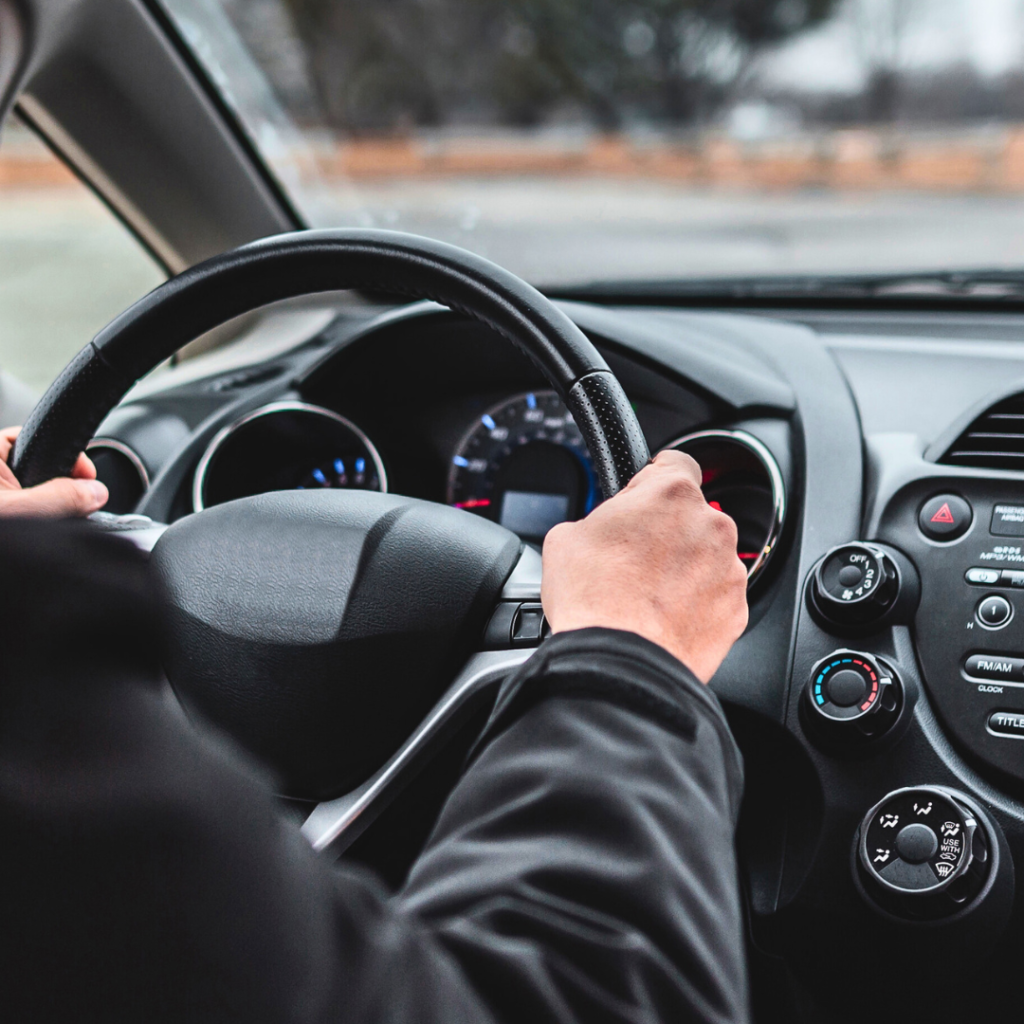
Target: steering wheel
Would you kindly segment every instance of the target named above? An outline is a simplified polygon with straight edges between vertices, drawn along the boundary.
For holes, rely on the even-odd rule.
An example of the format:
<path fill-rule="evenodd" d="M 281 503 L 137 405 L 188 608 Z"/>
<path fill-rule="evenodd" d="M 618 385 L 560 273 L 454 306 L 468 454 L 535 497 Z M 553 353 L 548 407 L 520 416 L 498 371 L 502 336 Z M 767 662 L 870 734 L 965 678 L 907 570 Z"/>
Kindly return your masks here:
<path fill-rule="evenodd" d="M 164 659 L 166 673 L 182 701 L 228 733 L 276 770 L 283 794 L 313 800 L 345 799 L 351 817 L 353 787 L 377 785 L 380 766 L 408 765 L 420 749 L 408 739 L 434 734 L 473 685 L 464 668 L 524 551 L 518 537 L 497 524 L 446 506 L 371 491 L 269 492 L 220 505 L 179 520 L 162 533 L 149 561 L 167 601 L 169 626 Z M 68 473 L 101 422 L 134 382 L 189 341 L 231 318 L 280 299 L 355 287 L 431 300 L 488 324 L 528 354 L 562 396 L 583 433 L 606 497 L 615 494 L 650 459 L 647 444 L 623 390 L 596 349 L 572 322 L 534 288 L 483 258 L 444 243 L 403 233 L 367 230 L 303 231 L 262 240 L 204 262 L 163 284 L 118 317 L 74 358 L 42 397 L 18 438 L 11 466 L 25 487 Z"/>

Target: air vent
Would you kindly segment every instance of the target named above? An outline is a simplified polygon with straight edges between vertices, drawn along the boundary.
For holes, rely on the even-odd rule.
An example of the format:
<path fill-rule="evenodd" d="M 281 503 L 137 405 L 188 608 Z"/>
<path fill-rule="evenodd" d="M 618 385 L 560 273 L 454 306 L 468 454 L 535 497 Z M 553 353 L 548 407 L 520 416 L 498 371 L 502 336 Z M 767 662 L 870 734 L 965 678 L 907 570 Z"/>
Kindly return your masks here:
<path fill-rule="evenodd" d="M 116 514 L 127 514 L 133 512 L 138 503 L 149 487 L 150 481 L 145 465 L 137 454 L 128 446 L 118 440 L 107 438 L 96 438 L 88 444 L 87 450 L 96 468 L 98 479 L 108 487 L 109 498 L 104 511 Z"/>
<path fill-rule="evenodd" d="M 999 469 L 1024 470 L 1024 392 L 1003 400 L 975 419 L 953 443 L 939 461 L 944 464 Z"/>

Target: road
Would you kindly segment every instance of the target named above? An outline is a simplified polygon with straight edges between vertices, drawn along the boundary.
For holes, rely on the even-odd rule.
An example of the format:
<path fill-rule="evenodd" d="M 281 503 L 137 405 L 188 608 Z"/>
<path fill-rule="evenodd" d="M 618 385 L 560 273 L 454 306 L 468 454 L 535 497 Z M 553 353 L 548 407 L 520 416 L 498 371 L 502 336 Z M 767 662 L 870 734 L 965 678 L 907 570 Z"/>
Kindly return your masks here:
<path fill-rule="evenodd" d="M 446 180 L 399 180 L 355 188 L 334 187 L 306 200 L 311 219 L 322 223 L 374 224 L 434 235 L 474 249 L 539 284 L 558 285 L 585 280 L 729 275 L 921 270 L 974 267 L 1024 267 L 1024 196 L 812 192 L 763 194 L 682 188 L 664 182 L 629 179 L 507 178 Z M 44 387 L 67 361 L 108 320 L 159 282 L 162 275 L 124 230 L 89 193 L 66 189 L 0 191 L 0 366 L 38 389 Z"/>
<path fill-rule="evenodd" d="M 74 189 L 0 191 L 0 368 L 41 391 L 67 362 L 108 321 L 164 278 L 162 273 L 108 210 L 89 191 Z"/>
<path fill-rule="evenodd" d="M 969 267 L 1024 267 L 1024 195 L 946 195 L 931 193 L 869 193 L 803 192 L 764 194 L 685 188 L 645 180 L 548 179 L 458 181 L 454 180 L 397 182 L 330 195 L 316 212 L 323 221 L 367 222 L 435 235 L 479 251 L 537 284 L 559 285 L 588 279 L 671 278 L 698 276 L 893 271 Z"/>

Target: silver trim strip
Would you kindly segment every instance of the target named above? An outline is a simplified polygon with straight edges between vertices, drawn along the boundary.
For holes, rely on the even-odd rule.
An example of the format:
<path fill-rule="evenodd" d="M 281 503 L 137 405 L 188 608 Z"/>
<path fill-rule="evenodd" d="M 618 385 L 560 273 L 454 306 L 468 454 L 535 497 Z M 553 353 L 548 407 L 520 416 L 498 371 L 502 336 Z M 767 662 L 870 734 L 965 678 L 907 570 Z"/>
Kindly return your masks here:
<path fill-rule="evenodd" d="M 474 697 L 502 680 L 531 656 L 535 648 L 477 653 L 471 656 L 452 685 L 413 733 L 385 765 L 363 784 L 344 796 L 317 805 L 302 826 L 302 832 L 316 852 L 340 856 L 376 818 L 412 776 L 425 757 L 447 733 L 448 728 L 457 722 L 457 714 Z"/>
<path fill-rule="evenodd" d="M 135 514 L 120 515 L 99 511 L 88 516 L 88 521 L 99 530 L 128 540 L 141 550 L 147 553 L 151 552 L 162 535 L 168 528 L 167 524 L 156 522 L 147 516 Z"/>
<path fill-rule="evenodd" d="M 100 436 L 92 439 L 86 446 L 86 452 L 99 448 L 107 448 L 125 456 L 130 462 L 138 474 L 143 487 L 143 492 L 148 491 L 151 482 L 148 471 L 140 456 L 129 446 L 123 442 L 109 437 Z"/>
<path fill-rule="evenodd" d="M 224 427 L 212 439 L 199 462 L 194 475 L 192 496 L 194 512 L 204 511 L 203 491 L 210 462 L 224 441 L 238 430 L 257 419 L 283 412 L 304 412 L 318 415 L 341 424 L 351 431 L 364 444 L 372 459 L 380 481 L 380 491 L 386 494 L 388 489 L 386 472 L 377 448 L 364 432 L 348 419 L 330 409 L 299 401 L 279 401 L 257 408 Z"/>
<path fill-rule="evenodd" d="M 782 531 L 786 510 L 785 488 L 781 471 L 769 449 L 758 439 L 743 430 L 709 429 L 685 435 L 664 446 L 661 450 L 676 449 L 689 442 L 709 438 L 731 440 L 747 448 L 760 460 L 768 474 L 772 486 L 773 518 L 766 540 L 758 557 L 748 569 L 748 589 L 763 570 L 774 551 Z"/>

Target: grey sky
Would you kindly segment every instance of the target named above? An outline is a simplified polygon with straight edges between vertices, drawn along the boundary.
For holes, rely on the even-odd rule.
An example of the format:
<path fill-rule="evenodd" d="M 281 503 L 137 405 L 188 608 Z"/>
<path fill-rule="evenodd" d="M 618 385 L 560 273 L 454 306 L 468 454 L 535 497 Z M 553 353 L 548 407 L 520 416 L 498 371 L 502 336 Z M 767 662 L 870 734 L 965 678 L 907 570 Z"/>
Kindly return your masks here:
<path fill-rule="evenodd" d="M 863 82 L 864 66 L 859 50 L 855 6 L 863 13 L 879 12 L 895 3 L 909 3 L 910 10 L 903 48 L 905 66 L 923 68 L 967 60 L 985 74 L 996 74 L 1009 68 L 1024 66 L 1024 0 L 848 0 L 839 15 L 827 25 L 790 43 L 764 60 L 764 78 L 774 84 L 815 89 L 842 90 L 856 89 Z"/>

